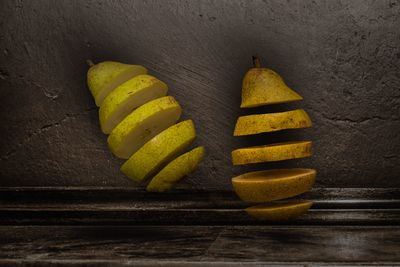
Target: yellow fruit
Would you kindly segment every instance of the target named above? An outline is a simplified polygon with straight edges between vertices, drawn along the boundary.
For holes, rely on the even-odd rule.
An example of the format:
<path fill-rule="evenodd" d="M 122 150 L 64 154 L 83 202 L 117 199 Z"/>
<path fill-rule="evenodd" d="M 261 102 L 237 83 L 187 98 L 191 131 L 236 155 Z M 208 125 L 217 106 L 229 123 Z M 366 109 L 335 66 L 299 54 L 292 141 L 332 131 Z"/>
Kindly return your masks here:
<path fill-rule="evenodd" d="M 237 149 L 232 152 L 232 159 L 233 165 L 239 165 L 264 162 L 285 160 L 299 158 L 307 157 L 312 155 L 312 141 L 296 141 L 294 142 L 288 142 L 278 143 L 267 145 L 250 147 Z"/>
<path fill-rule="evenodd" d="M 106 61 L 97 64 L 90 67 L 87 74 L 87 80 L 88 86 L 95 100 L 97 106 L 100 106 L 107 95 L 114 89 L 118 86 L 130 79 L 138 75 L 147 73 L 147 69 L 142 66 L 138 65 L 133 65 L 125 64 L 117 62 L 110 61 Z"/>
<path fill-rule="evenodd" d="M 102 131 L 106 134 L 108 134 L 129 114 L 136 108 L 152 100 L 166 95 L 168 90 L 167 85 L 163 82 L 152 76 L 145 74 L 135 77 L 122 84 L 112 91 L 105 99 L 99 109 L 99 118 Z"/>
<path fill-rule="evenodd" d="M 234 136 L 238 136 L 249 135 L 267 132 L 271 132 L 278 131 L 286 129 L 303 128 L 311 127 L 312 123 L 307 113 L 302 109 L 297 109 L 291 111 L 275 113 L 252 115 L 242 116 L 238 118 L 235 128 L 234 132 Z"/>
<path fill-rule="evenodd" d="M 134 180 L 140 181 L 153 174 L 161 168 L 165 164 L 181 153 L 181 152 L 193 142 L 196 136 L 194 125 L 192 120 L 186 120 L 170 127 L 156 136 L 148 142 L 135 153 L 122 165 L 121 170 L 124 174 Z"/>
<path fill-rule="evenodd" d="M 152 179 L 148 185 L 146 190 L 150 192 L 164 192 L 169 190 L 182 178 L 190 173 L 195 170 L 198 165 L 204 157 L 205 152 L 204 147 L 198 147 L 178 157 L 172 161 L 165 167 L 155 176 Z"/>
<path fill-rule="evenodd" d="M 255 67 L 250 69 L 245 75 L 242 84 L 242 97 L 241 108 L 247 108 L 265 105 L 283 103 L 301 100 L 301 96 L 287 86 L 281 77 L 275 72 L 266 68 L 261 68 L 257 58 L 252 58 L 255 59 Z"/>
<path fill-rule="evenodd" d="M 165 96 L 146 103 L 135 110 L 130 114 L 120 123 L 112 131 L 108 138 L 108 144 L 110 149 L 117 157 L 127 159 L 148 141 L 162 131 L 175 123 L 181 117 L 182 110 L 178 102 L 171 96 Z"/>
<path fill-rule="evenodd" d="M 307 212 L 313 203 L 310 201 L 294 201 L 286 203 L 276 203 L 259 205 L 247 208 L 245 210 L 248 214 L 258 219 L 262 220 L 275 221 L 279 221 L 293 219 Z"/>
<path fill-rule="evenodd" d="M 303 193 L 309 191 L 315 182 L 316 171 L 312 169 L 293 168 L 295 169 L 277 169 L 245 173 L 239 176 L 232 178 L 233 187 L 236 193 L 243 201 L 250 202 L 265 202 L 283 199 L 295 196 Z"/>

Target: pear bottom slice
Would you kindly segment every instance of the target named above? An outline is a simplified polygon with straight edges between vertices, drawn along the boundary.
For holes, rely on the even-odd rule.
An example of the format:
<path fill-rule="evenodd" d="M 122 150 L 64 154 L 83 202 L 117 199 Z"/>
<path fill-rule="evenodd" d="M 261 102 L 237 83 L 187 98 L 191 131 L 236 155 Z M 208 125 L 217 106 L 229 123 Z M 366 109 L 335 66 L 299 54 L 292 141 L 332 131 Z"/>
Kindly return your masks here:
<path fill-rule="evenodd" d="M 281 221 L 293 219 L 307 212 L 312 205 L 312 201 L 294 201 L 286 203 L 280 203 L 264 204 L 251 207 L 245 209 L 246 212 L 253 217 L 261 220 L 274 221 Z"/>
<path fill-rule="evenodd" d="M 193 142 L 196 136 L 194 125 L 192 120 L 186 120 L 172 126 L 162 132 L 150 140 L 135 153 L 122 165 L 121 170 L 125 175 L 134 180 L 140 181 L 155 173 L 163 166 L 178 155 Z"/>
<path fill-rule="evenodd" d="M 235 192 L 243 201 L 250 202 L 265 202 L 287 198 L 301 194 L 310 190 L 315 183 L 316 173 L 315 169 L 296 168 L 291 169 L 277 169 L 251 172 L 240 175 L 236 177 L 232 178 L 232 184 Z"/>
<path fill-rule="evenodd" d="M 169 190 L 182 178 L 195 170 L 204 157 L 205 152 L 204 147 L 198 147 L 178 157 L 172 161 L 165 167 L 155 176 L 151 180 L 146 189 L 147 191 L 152 192 L 164 192 Z"/>
<path fill-rule="evenodd" d="M 312 141 L 296 141 L 294 142 L 288 142 L 278 143 L 267 145 L 250 147 L 237 149 L 232 152 L 232 159 L 233 165 L 240 165 L 265 162 L 286 160 L 291 159 L 308 157 L 312 155 Z"/>

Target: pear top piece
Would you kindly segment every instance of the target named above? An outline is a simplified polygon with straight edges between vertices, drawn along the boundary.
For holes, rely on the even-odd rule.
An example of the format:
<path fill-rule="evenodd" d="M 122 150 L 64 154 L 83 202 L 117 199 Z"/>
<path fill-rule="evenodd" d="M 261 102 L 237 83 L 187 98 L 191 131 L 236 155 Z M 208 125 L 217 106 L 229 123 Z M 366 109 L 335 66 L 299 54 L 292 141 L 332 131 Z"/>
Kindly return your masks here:
<path fill-rule="evenodd" d="M 302 97 L 286 85 L 284 81 L 277 73 L 270 69 L 266 68 L 261 68 L 259 59 L 257 57 L 253 57 L 254 67 L 249 70 L 245 75 L 242 84 L 242 95 L 241 108 L 248 108 L 266 105 L 291 102 L 294 101 L 302 100 Z"/>
<path fill-rule="evenodd" d="M 128 80 L 138 75 L 147 73 L 147 69 L 140 65 L 133 65 L 127 64 L 111 61 L 105 61 L 97 64 L 93 64 L 92 62 L 88 60 L 88 64 L 91 66 L 88 71 L 87 76 L 87 80 L 88 86 L 95 100 L 97 106 L 100 106 L 108 94 L 117 87 Z"/>

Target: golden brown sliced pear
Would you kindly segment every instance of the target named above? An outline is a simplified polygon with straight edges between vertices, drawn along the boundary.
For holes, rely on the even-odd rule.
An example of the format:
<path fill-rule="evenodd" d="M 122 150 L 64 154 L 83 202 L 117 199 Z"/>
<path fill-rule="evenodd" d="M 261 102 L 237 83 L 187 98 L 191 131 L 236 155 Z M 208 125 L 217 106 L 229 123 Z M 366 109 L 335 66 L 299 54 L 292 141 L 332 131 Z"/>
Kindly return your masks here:
<path fill-rule="evenodd" d="M 253 57 L 254 64 L 254 68 L 251 68 L 245 75 L 242 84 L 242 95 L 241 108 L 248 108 L 280 103 L 284 103 L 301 100 L 302 97 L 286 85 L 284 81 L 277 73 L 270 69 L 266 68 L 261 68 L 259 58 Z"/>
<path fill-rule="evenodd" d="M 134 77 L 138 75 L 147 73 L 147 69 L 140 65 L 133 65 L 127 64 L 111 61 L 107 61 L 96 64 L 94 64 L 89 60 L 87 61 L 90 66 L 87 75 L 87 80 L 88 86 L 95 100 L 96 105 L 100 106 L 108 94 L 117 87 L 123 83 Z"/>
<path fill-rule="evenodd" d="M 259 205 L 251 207 L 245 209 L 246 212 L 253 217 L 261 220 L 274 221 L 281 221 L 293 219 L 298 217 L 307 212 L 313 203 L 310 201 L 293 201 L 286 203 L 275 203 Z"/>
<path fill-rule="evenodd" d="M 234 132 L 234 136 L 240 136 L 257 134 L 261 133 L 278 131 L 286 129 L 304 128 L 311 127 L 312 123 L 310 118 L 306 112 L 302 109 L 297 109 L 291 111 L 275 113 L 240 116 L 237 121 Z"/>
<path fill-rule="evenodd" d="M 178 157 L 172 161 L 160 171 L 157 175 L 153 177 L 149 184 L 147 186 L 146 190 L 150 192 L 164 192 L 169 190 L 179 181 L 185 176 L 189 174 L 195 170 L 204 157 L 205 152 L 204 147 L 198 147 Z"/>
<path fill-rule="evenodd" d="M 176 124 L 163 131 L 148 142 L 135 153 L 122 165 L 121 170 L 125 175 L 134 180 L 140 181 L 153 174 L 178 155 L 193 142 L 196 136 L 194 125 L 192 120 L 187 120 Z"/>
<path fill-rule="evenodd" d="M 267 145 L 250 147 L 237 149 L 232 152 L 232 159 L 233 165 L 240 165 L 265 162 L 286 160 L 291 159 L 308 157 L 312 155 L 312 141 L 295 141 L 293 142 L 286 142 L 278 143 Z"/>
<path fill-rule="evenodd" d="M 103 133 L 108 134 L 127 116 L 136 108 L 152 100 L 167 95 L 168 87 L 165 83 L 150 75 L 144 74 L 135 77 L 122 84 L 112 91 L 105 99 L 99 109 L 99 115 L 100 125 Z"/>
<path fill-rule="evenodd" d="M 277 169 L 251 172 L 240 175 L 236 177 L 232 178 L 232 184 L 235 192 L 243 201 L 250 202 L 265 202 L 283 199 L 296 196 L 310 190 L 315 182 L 316 172 L 314 169 L 296 168 L 291 169 Z"/>
<path fill-rule="evenodd" d="M 171 96 L 165 96 L 146 103 L 135 110 L 113 129 L 107 140 L 110 149 L 117 157 L 127 159 L 148 141 L 155 136 L 178 121 L 181 115 L 182 110 L 178 102 Z"/>

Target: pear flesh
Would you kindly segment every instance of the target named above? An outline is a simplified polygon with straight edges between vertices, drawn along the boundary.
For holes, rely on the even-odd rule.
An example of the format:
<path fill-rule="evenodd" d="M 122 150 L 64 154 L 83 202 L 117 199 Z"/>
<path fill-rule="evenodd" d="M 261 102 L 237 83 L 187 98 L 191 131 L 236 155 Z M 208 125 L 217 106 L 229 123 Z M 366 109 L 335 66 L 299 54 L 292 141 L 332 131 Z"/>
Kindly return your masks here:
<path fill-rule="evenodd" d="M 246 212 L 253 217 L 261 220 L 274 221 L 281 221 L 293 219 L 298 217 L 305 213 L 309 210 L 313 203 L 312 201 L 290 201 L 292 202 L 284 203 L 264 204 L 251 207 L 245 209 Z"/>
<path fill-rule="evenodd" d="M 109 93 L 121 84 L 138 75 L 147 73 L 147 69 L 140 65 L 133 65 L 110 61 L 106 61 L 97 64 L 90 67 L 87 74 L 87 80 L 88 86 L 95 100 L 96 105 L 100 106 Z"/>
<path fill-rule="evenodd" d="M 100 125 L 103 133 L 108 134 L 128 115 L 136 108 L 152 100 L 166 95 L 169 87 L 163 82 L 152 76 L 145 74 L 142 75 L 139 75 L 122 84 L 115 89 L 106 97 L 99 110 L 99 115 Z"/>
<path fill-rule="evenodd" d="M 135 110 L 130 114 L 120 123 L 115 127 L 107 139 L 110 150 L 119 158 L 127 159 L 153 137 L 172 125 L 181 117 L 182 110 L 178 102 L 171 96 L 165 96 L 146 103 Z"/>
<path fill-rule="evenodd" d="M 243 201 L 250 202 L 265 202 L 283 199 L 296 196 L 310 190 L 315 182 L 316 172 L 314 169 L 294 168 L 292 169 L 277 169 L 251 172 L 232 178 L 232 184 L 236 193 Z"/>
<path fill-rule="evenodd" d="M 178 157 L 172 161 L 165 167 L 155 176 L 151 180 L 146 189 L 149 192 L 164 192 L 169 190 L 180 180 L 185 176 L 189 174 L 195 170 L 200 162 L 203 160 L 205 152 L 204 147 L 198 147 Z"/>
<path fill-rule="evenodd" d="M 232 159 L 233 165 L 240 165 L 265 162 L 286 160 L 291 159 L 308 157 L 312 155 L 312 141 L 296 141 L 294 142 L 288 142 L 278 143 L 267 145 L 250 147 L 237 149 L 232 152 Z"/>
<path fill-rule="evenodd" d="M 125 175 L 134 180 L 141 181 L 159 170 L 159 169 L 178 155 L 193 142 L 196 136 L 194 125 L 192 120 L 185 120 L 170 127 L 159 134 L 150 140 L 135 153 L 122 165 L 121 170 Z"/>
<path fill-rule="evenodd" d="M 286 129 L 305 128 L 311 127 L 312 123 L 310 118 L 306 112 L 302 109 L 298 109 L 290 111 L 276 113 L 262 114 L 242 116 L 238 118 L 235 128 L 234 132 L 234 136 L 240 136 L 257 134 L 261 133 L 278 131 Z"/>
<path fill-rule="evenodd" d="M 255 107 L 272 104 L 284 103 L 301 100 L 302 97 L 286 85 L 282 78 L 278 74 L 272 70 L 265 68 L 251 68 L 245 75 L 242 84 L 242 95 L 241 108 L 248 108 Z"/>

